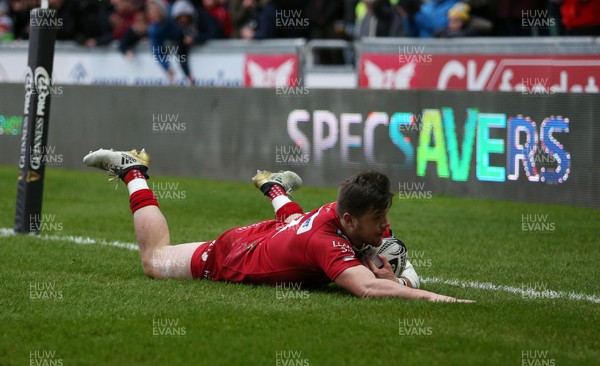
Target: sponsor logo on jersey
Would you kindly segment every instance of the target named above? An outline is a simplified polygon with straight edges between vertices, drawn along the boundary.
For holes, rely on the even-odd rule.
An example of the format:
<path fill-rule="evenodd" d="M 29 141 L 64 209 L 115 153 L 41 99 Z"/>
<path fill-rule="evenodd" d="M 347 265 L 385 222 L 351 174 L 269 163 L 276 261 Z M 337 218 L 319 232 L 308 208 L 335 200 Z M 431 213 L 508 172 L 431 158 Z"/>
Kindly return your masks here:
<path fill-rule="evenodd" d="M 352 248 L 348 243 L 340 242 L 333 240 L 332 243 L 332 247 L 336 248 L 340 248 L 340 250 L 344 253 L 352 253 L 353 256 L 354 254 L 354 252 Z"/>
<path fill-rule="evenodd" d="M 310 217 L 301 225 L 296 234 L 298 235 L 308 231 L 312 229 L 313 222 L 316 217 L 321 212 L 322 206 L 315 214 Z"/>

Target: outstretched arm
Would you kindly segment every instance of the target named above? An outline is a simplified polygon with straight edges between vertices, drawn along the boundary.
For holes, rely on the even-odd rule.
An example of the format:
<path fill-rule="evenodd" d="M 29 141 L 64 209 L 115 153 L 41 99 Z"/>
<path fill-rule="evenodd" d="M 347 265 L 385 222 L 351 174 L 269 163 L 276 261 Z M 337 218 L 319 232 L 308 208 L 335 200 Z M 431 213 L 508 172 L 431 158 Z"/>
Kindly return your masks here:
<path fill-rule="evenodd" d="M 475 302 L 471 300 L 462 300 L 419 289 L 415 289 L 402 285 L 397 282 L 378 278 L 365 266 L 354 266 L 345 270 L 335 278 L 334 282 L 354 295 L 360 297 L 398 297 L 410 299 L 424 299 L 432 301 L 451 302 Z"/>

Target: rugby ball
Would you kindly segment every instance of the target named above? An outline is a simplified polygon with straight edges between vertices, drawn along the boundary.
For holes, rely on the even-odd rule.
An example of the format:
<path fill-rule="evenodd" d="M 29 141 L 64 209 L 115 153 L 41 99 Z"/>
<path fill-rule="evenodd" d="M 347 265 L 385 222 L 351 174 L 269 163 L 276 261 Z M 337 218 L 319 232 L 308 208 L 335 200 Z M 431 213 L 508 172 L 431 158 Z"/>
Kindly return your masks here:
<path fill-rule="evenodd" d="M 382 239 L 382 244 L 378 247 L 371 247 L 367 252 L 367 256 L 368 254 L 378 268 L 382 268 L 383 264 L 377 255 L 382 255 L 387 259 L 391 266 L 393 271 L 397 277 L 400 277 L 406 266 L 406 259 L 407 249 L 403 242 L 393 237 Z"/>

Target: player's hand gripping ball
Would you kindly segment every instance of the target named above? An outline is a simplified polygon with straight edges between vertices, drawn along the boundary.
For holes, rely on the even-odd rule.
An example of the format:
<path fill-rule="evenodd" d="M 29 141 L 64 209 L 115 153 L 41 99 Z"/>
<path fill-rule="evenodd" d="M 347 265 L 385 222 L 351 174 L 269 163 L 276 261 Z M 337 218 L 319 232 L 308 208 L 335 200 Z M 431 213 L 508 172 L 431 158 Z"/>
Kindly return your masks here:
<path fill-rule="evenodd" d="M 407 249 L 403 242 L 396 238 L 392 237 L 388 238 L 384 238 L 381 245 L 377 248 L 372 247 L 366 251 L 366 254 L 370 256 L 375 265 L 379 268 L 383 268 L 383 264 L 378 255 L 384 256 L 390 264 L 394 273 L 398 277 L 400 277 L 406 266 Z"/>

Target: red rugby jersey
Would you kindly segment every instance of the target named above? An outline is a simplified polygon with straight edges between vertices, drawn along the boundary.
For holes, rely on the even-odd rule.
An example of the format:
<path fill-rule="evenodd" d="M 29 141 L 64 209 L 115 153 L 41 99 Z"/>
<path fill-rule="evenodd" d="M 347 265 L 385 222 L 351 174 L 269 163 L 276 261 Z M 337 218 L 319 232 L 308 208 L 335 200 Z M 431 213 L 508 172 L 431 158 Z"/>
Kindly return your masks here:
<path fill-rule="evenodd" d="M 342 272 L 348 268 L 360 265 L 349 241 L 343 231 L 336 213 L 337 202 L 333 202 L 307 213 L 287 225 L 272 219 L 247 226 L 230 229 L 209 244 L 203 245 L 193 254 L 191 267 L 194 277 L 221 281 L 271 284 L 295 282 L 306 285 L 323 284 L 333 281 Z"/>

